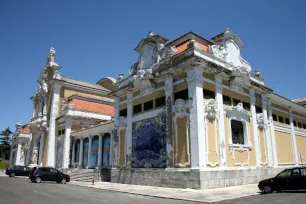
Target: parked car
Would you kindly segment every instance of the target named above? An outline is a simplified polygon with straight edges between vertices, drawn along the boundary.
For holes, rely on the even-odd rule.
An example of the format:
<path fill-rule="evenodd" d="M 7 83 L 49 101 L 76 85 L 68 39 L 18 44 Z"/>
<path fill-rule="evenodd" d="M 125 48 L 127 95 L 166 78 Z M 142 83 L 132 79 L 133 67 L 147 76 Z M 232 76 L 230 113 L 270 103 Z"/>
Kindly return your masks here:
<path fill-rule="evenodd" d="M 9 166 L 6 170 L 6 175 L 10 176 L 8 177 L 23 176 L 29 176 L 31 169 L 31 168 L 25 166 L 17 165 L 13 165 Z"/>
<path fill-rule="evenodd" d="M 280 192 L 284 190 L 306 190 L 306 167 L 296 167 L 294 168 L 286 169 L 281 172 L 276 176 L 273 178 L 268 179 L 260 181 L 258 185 L 259 189 L 264 193 L 273 193 L 271 192 L 276 191 Z"/>
<path fill-rule="evenodd" d="M 29 178 L 32 182 L 39 183 L 41 183 L 41 181 L 55 181 L 58 183 L 60 183 L 65 184 L 65 183 L 70 181 L 70 179 L 69 175 L 67 175 L 54 168 L 50 167 L 34 167 L 31 172 Z"/>

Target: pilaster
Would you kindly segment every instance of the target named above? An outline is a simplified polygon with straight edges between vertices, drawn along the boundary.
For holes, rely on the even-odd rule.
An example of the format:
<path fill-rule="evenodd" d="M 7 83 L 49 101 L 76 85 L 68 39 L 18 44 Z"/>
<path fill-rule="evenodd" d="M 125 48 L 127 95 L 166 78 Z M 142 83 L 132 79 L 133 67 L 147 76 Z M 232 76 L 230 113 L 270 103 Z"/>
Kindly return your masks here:
<path fill-rule="evenodd" d="M 293 119 L 293 115 L 291 107 L 289 107 L 290 121 L 291 131 L 292 143 L 294 154 L 295 165 L 298 165 L 299 164 L 298 151 L 297 152 L 296 137 L 294 127 Z"/>
<path fill-rule="evenodd" d="M 258 128 L 257 119 L 256 106 L 255 107 L 256 98 L 255 91 L 252 87 L 250 90 L 250 100 L 252 119 L 252 124 L 253 130 L 255 151 L 256 157 L 256 166 L 261 166 L 261 151 L 259 135 Z"/>
<path fill-rule="evenodd" d="M 165 85 L 165 90 L 166 110 L 166 119 L 167 123 L 166 128 L 166 139 L 167 159 L 167 168 L 173 168 L 174 164 L 173 151 L 173 116 L 172 112 L 173 98 L 173 77 L 171 76 L 166 76 Z"/>
<path fill-rule="evenodd" d="M 269 124 L 268 122 L 270 132 L 272 145 L 273 153 L 273 160 L 274 166 L 278 166 L 278 161 L 277 150 L 276 139 L 275 135 L 273 119 L 272 114 L 272 106 L 271 99 L 268 99 L 268 108 Z"/>
<path fill-rule="evenodd" d="M 117 161 L 119 161 L 118 155 L 119 147 L 118 149 L 120 135 L 119 128 L 119 104 L 120 102 L 119 97 L 115 97 L 114 102 L 115 110 L 114 127 L 114 134 L 112 146 L 113 145 L 110 150 L 114 152 L 112 160 L 112 166 L 117 166 Z M 101 139 L 101 150 L 99 146 L 99 150 L 102 151 L 102 137 Z M 102 159 L 101 159 L 99 167 L 101 167 L 102 161 Z M 100 136 L 99 138 L 99 144 L 100 146 Z M 101 155 L 100 157 L 102 157 Z"/>
<path fill-rule="evenodd" d="M 225 135 L 224 118 L 223 99 L 223 93 L 222 95 L 223 87 L 222 80 L 223 80 L 222 76 L 218 75 L 216 75 L 215 78 L 216 99 L 218 110 L 218 133 L 219 139 L 220 157 L 220 167 L 226 167 L 226 150 Z"/>
<path fill-rule="evenodd" d="M 61 87 L 61 85 L 54 82 L 52 92 L 53 90 L 52 99 L 51 108 L 49 126 L 48 142 L 47 157 L 47 166 L 54 167 L 55 167 L 55 155 L 56 135 L 56 122 L 55 120 L 58 114 L 59 102 L 59 95 Z"/>
<path fill-rule="evenodd" d="M 17 143 L 17 147 L 16 158 L 15 165 L 22 165 L 20 164 L 21 152 L 21 144 L 18 140 Z"/>
<path fill-rule="evenodd" d="M 44 132 L 40 132 L 40 141 L 39 154 L 38 165 L 42 166 L 43 155 L 44 145 L 44 134 L 45 134 Z"/>
<path fill-rule="evenodd" d="M 188 70 L 187 72 L 188 92 L 189 96 L 190 118 L 190 135 L 191 157 L 191 168 L 205 168 L 207 163 L 206 158 L 207 157 L 206 152 L 205 142 L 204 119 L 203 94 L 203 82 L 204 80 L 202 75 L 203 71 L 201 68 L 195 67 Z"/>
<path fill-rule="evenodd" d="M 271 141 L 270 132 L 268 129 L 268 122 L 267 105 L 267 99 L 265 95 L 263 93 L 262 95 L 262 106 L 264 122 L 264 128 L 265 138 L 267 150 L 267 154 L 268 162 L 268 166 L 272 166 L 273 164 L 273 153 Z"/>
<path fill-rule="evenodd" d="M 128 104 L 127 105 L 127 121 L 126 138 L 126 158 L 126 167 L 130 168 L 132 164 L 132 158 L 131 160 L 132 154 L 132 123 L 133 105 L 133 93 L 131 92 L 129 92 L 127 96 L 127 100 Z"/>
<path fill-rule="evenodd" d="M 66 119 L 65 122 L 65 132 L 63 144 L 63 156 L 62 163 L 63 161 L 62 168 L 69 168 L 69 163 L 70 159 L 69 157 L 70 151 L 71 129 L 73 122 L 71 119 Z"/>

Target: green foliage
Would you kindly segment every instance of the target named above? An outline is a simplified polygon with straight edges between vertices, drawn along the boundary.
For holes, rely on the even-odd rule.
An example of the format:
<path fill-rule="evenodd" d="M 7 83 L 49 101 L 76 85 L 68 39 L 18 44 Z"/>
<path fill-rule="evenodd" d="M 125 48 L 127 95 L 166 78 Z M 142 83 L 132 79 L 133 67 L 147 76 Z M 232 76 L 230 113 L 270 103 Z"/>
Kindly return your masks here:
<path fill-rule="evenodd" d="M 8 163 L 2 160 L 4 159 L 0 158 L 0 169 L 6 169 L 8 167 Z"/>
<path fill-rule="evenodd" d="M 11 143 L 11 136 L 13 133 L 8 126 L 7 128 L 0 133 L 0 143 L 1 141 L 4 146 L 4 151 L 9 151 Z"/>

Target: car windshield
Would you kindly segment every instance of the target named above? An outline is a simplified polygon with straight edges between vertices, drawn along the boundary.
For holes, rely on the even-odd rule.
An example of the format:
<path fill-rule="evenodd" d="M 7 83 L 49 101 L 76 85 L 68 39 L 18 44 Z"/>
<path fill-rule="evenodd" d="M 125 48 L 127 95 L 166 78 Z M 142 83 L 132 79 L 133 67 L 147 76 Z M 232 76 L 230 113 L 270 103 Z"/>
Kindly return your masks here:
<path fill-rule="evenodd" d="M 276 176 L 278 178 L 287 178 L 291 176 L 291 170 L 285 170 L 283 171 Z"/>

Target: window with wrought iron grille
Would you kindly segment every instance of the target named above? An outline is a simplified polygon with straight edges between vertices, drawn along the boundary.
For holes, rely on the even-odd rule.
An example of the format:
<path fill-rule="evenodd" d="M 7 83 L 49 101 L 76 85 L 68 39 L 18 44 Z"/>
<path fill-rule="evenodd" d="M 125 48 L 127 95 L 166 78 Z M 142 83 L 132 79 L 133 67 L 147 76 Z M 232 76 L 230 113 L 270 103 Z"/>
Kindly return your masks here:
<path fill-rule="evenodd" d="M 240 144 L 244 145 L 245 143 L 244 130 L 244 126 L 242 122 L 240 121 L 235 120 L 231 120 L 231 125 L 232 139 L 232 143 L 235 144 Z"/>

